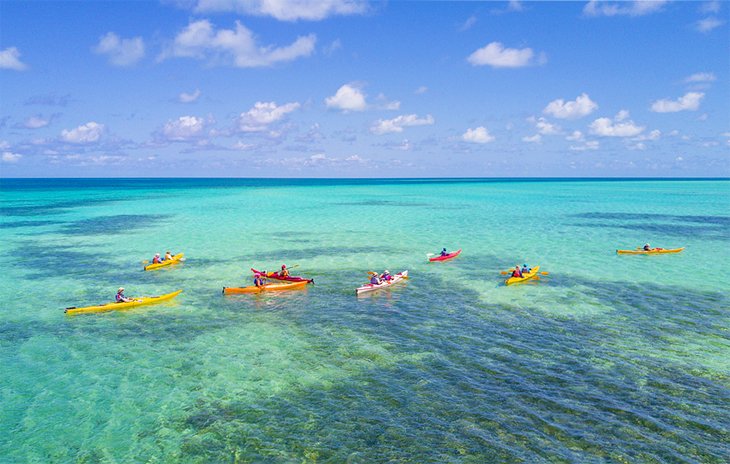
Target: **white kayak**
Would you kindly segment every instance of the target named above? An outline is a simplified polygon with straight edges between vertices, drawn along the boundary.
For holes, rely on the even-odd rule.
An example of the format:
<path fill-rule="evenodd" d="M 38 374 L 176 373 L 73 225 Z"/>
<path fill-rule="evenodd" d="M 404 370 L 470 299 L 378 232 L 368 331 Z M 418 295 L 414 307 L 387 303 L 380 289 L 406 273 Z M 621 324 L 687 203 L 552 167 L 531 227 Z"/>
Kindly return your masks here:
<path fill-rule="evenodd" d="M 356 289 L 356 295 L 358 295 L 369 292 L 384 288 L 387 288 L 400 281 L 408 278 L 408 271 L 406 270 L 392 276 L 392 280 L 388 281 L 384 281 L 379 284 L 366 284 Z"/>

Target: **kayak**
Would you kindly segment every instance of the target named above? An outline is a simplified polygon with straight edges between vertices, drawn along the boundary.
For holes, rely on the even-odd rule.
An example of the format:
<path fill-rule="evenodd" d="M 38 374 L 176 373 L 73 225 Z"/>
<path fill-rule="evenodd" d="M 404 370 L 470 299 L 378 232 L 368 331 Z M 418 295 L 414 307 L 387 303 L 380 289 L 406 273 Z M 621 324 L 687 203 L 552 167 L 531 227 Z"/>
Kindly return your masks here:
<path fill-rule="evenodd" d="M 180 253 L 175 255 L 169 260 L 165 260 L 159 263 L 150 264 L 144 267 L 144 270 L 147 271 L 157 269 L 166 266 L 179 263 L 182 258 L 184 257 L 184 253 Z"/>
<path fill-rule="evenodd" d="M 616 254 L 640 254 L 644 255 L 655 254 L 678 253 L 685 249 L 682 246 L 681 248 L 671 249 L 656 248 L 647 251 L 642 249 L 630 250 L 616 250 Z"/>
<path fill-rule="evenodd" d="M 529 273 L 523 274 L 523 277 L 512 277 L 508 278 L 505 282 L 506 285 L 509 285 L 517 283 L 525 282 L 538 276 L 538 271 L 539 273 L 540 266 L 534 266 Z"/>
<path fill-rule="evenodd" d="M 437 256 L 429 258 L 429 261 L 432 262 L 446 261 L 452 259 L 456 257 L 460 254 L 462 250 L 460 249 L 456 251 L 443 256 Z"/>
<path fill-rule="evenodd" d="M 146 296 L 134 298 L 132 301 L 119 303 L 113 302 L 95 306 L 81 307 L 82 308 L 74 307 L 66 308 L 64 312 L 70 315 L 118 310 L 130 309 L 138 306 L 155 304 L 161 302 L 172 299 L 181 293 L 182 289 L 168 294 L 157 296 Z"/>
<path fill-rule="evenodd" d="M 294 282 L 301 282 L 314 283 L 314 279 L 307 279 L 303 277 L 297 276 L 280 276 L 278 272 L 265 272 L 259 271 L 251 267 L 251 271 L 254 273 L 258 273 L 268 278 L 276 280 Z"/>
<path fill-rule="evenodd" d="M 359 295 L 368 292 L 392 286 L 394 284 L 404 279 L 408 279 L 408 271 L 406 270 L 402 272 L 394 275 L 391 281 L 382 282 L 381 284 L 366 284 L 356 289 L 356 295 Z"/>
<path fill-rule="evenodd" d="M 226 294 L 261 293 L 265 292 L 304 289 L 309 282 L 305 280 L 300 282 L 283 283 L 279 284 L 266 284 L 260 287 L 253 286 L 243 287 L 223 287 L 223 293 Z"/>

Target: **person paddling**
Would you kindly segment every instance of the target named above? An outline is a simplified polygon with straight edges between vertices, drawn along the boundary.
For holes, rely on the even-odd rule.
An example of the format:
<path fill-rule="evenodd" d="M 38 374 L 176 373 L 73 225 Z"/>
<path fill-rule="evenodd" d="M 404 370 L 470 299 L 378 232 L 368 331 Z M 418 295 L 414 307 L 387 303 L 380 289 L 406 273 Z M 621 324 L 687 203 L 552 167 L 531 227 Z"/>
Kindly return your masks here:
<path fill-rule="evenodd" d="M 265 284 L 265 280 L 260 273 L 256 273 L 254 276 L 254 285 L 257 287 L 263 287 Z"/>
<path fill-rule="evenodd" d="M 526 264 L 523 264 L 523 266 L 521 270 L 521 274 L 527 274 L 531 272 L 531 268 L 528 268 Z"/>
<path fill-rule="evenodd" d="M 380 277 L 381 280 L 386 282 L 390 282 L 393 278 L 390 274 L 388 270 L 387 271 L 386 269 Z"/>
<path fill-rule="evenodd" d="M 173 256 L 170 251 L 167 251 L 164 258 L 165 261 L 174 259 L 173 258 Z"/>
<path fill-rule="evenodd" d="M 115 299 L 117 303 L 129 302 L 133 300 L 132 299 L 125 297 L 123 293 L 125 289 L 122 287 L 120 287 L 116 295 Z"/>
<path fill-rule="evenodd" d="M 447 248 L 443 248 L 441 252 L 440 251 L 440 256 L 444 256 L 448 255 L 448 253 L 446 249 Z"/>
<path fill-rule="evenodd" d="M 378 285 L 381 284 L 381 280 L 380 279 L 376 273 L 373 273 L 370 280 L 370 284 L 374 285 Z"/>
<path fill-rule="evenodd" d="M 281 271 L 279 272 L 279 276 L 282 277 L 289 277 L 289 273 L 288 269 L 284 263 L 281 267 Z"/>
<path fill-rule="evenodd" d="M 512 273 L 511 277 L 523 277 L 522 272 L 519 265 L 516 265 L 515 268 Z"/>
<path fill-rule="evenodd" d="M 158 264 L 162 262 L 162 260 L 160 256 L 160 253 L 156 253 L 153 258 L 152 260 L 152 264 Z"/>
<path fill-rule="evenodd" d="M 643 246 L 643 250 L 646 251 L 651 251 L 652 249 L 649 243 L 647 243 Z"/>

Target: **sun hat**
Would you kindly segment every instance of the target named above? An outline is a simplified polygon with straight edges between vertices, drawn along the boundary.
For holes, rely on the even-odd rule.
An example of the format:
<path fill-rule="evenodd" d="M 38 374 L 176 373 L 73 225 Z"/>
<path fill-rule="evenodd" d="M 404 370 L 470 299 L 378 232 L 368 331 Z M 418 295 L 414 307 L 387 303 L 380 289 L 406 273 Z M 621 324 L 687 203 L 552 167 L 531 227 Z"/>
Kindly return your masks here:
<path fill-rule="evenodd" d="M 120 287 L 118 290 L 118 292 L 120 292 L 124 291 L 124 287 Z"/>

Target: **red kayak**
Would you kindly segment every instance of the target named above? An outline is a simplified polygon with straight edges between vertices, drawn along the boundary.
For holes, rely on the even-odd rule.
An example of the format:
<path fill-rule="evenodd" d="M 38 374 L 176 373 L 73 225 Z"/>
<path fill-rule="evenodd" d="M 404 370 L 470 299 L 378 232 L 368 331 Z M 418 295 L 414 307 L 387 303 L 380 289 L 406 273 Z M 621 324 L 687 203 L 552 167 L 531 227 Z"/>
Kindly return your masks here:
<path fill-rule="evenodd" d="M 437 256 L 429 258 L 429 262 L 446 261 L 452 259 L 456 257 L 461 253 L 462 249 L 460 249 L 456 251 L 443 256 Z"/>
<path fill-rule="evenodd" d="M 298 276 L 280 276 L 278 272 L 268 272 L 259 271 L 251 267 L 251 271 L 254 273 L 258 273 L 267 278 L 283 281 L 296 282 L 301 282 L 314 283 L 314 279 L 308 279 Z"/>

